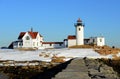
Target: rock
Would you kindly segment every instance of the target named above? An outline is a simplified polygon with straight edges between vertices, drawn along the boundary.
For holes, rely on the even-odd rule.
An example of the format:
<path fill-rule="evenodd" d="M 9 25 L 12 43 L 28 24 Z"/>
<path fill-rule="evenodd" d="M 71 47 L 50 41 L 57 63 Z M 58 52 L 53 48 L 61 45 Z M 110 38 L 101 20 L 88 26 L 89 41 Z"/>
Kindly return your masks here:
<path fill-rule="evenodd" d="M 62 72 L 58 73 L 55 77 L 55 79 L 60 79 L 58 78 L 65 79 L 63 78 L 70 79 L 91 79 L 88 75 L 87 73 L 79 72 Z"/>
<path fill-rule="evenodd" d="M 108 65 L 102 65 L 104 66 L 100 67 L 100 72 L 106 74 L 111 74 L 115 73 L 115 72 L 112 67 L 106 66 Z"/>
<path fill-rule="evenodd" d="M 0 79 L 9 79 L 9 76 L 3 73 L 0 73 Z"/>
<path fill-rule="evenodd" d="M 54 79 L 91 79 L 88 74 L 88 70 L 83 59 L 76 59 L 72 60 L 70 64 L 66 67 L 67 68 L 61 71 L 63 72 L 58 73 L 55 77 Z"/>
<path fill-rule="evenodd" d="M 117 75 L 117 74 L 113 69 L 112 67 L 108 66 L 100 61 L 99 59 L 91 59 L 85 58 L 83 59 L 76 59 L 72 60 L 70 64 L 67 65 L 69 66 L 65 67 L 67 68 L 61 71 L 63 72 L 61 72 L 57 74 L 56 74 L 55 78 L 52 79 L 120 79 Z"/>

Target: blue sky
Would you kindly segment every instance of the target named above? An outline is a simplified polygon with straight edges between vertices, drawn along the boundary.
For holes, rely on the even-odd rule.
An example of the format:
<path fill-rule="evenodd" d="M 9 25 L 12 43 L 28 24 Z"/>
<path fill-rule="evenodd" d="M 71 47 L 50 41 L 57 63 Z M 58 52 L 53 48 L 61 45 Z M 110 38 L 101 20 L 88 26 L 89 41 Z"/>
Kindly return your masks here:
<path fill-rule="evenodd" d="M 12 41 L 17 40 L 17 38 L 20 32 L 30 30 L 31 27 L 33 27 L 34 31 L 38 31 L 40 34 L 44 36 L 45 41 L 63 41 L 64 38 L 67 38 L 68 35 L 74 35 L 75 33 L 75 29 L 74 24 L 78 18 L 81 18 L 85 24 L 85 37 L 98 36 L 104 36 L 106 40 L 106 44 L 109 45 L 113 46 L 114 45 L 118 47 L 120 47 L 120 35 L 119 37 L 120 31 L 120 0 L 0 0 L 0 46 L 8 46 Z"/>

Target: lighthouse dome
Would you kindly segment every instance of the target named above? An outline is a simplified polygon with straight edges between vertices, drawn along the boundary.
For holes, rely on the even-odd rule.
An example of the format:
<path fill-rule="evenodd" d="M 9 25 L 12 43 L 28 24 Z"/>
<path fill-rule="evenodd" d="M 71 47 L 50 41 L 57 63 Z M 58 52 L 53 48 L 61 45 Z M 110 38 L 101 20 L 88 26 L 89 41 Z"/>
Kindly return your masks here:
<path fill-rule="evenodd" d="M 82 22 L 82 21 L 79 17 L 77 21 L 78 22 Z"/>

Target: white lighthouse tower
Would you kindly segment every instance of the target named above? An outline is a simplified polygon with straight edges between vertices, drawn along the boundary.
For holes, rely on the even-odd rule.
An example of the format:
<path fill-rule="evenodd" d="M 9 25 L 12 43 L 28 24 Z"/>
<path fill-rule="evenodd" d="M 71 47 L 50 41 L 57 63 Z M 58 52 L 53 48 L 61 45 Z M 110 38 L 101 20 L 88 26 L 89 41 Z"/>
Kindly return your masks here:
<path fill-rule="evenodd" d="M 77 23 L 75 23 L 76 33 L 76 45 L 84 45 L 84 26 L 81 19 L 79 18 L 77 21 Z"/>

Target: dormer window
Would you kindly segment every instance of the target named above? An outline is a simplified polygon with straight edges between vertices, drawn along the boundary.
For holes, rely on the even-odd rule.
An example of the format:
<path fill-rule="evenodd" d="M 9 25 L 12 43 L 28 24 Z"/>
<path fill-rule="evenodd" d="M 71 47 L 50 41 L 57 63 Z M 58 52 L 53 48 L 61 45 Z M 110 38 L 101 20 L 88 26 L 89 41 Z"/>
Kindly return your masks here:
<path fill-rule="evenodd" d="M 30 40 L 30 37 L 28 36 L 26 36 L 26 40 Z"/>

